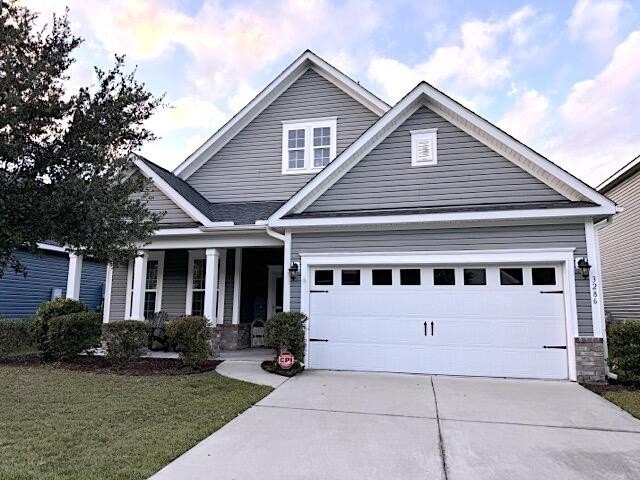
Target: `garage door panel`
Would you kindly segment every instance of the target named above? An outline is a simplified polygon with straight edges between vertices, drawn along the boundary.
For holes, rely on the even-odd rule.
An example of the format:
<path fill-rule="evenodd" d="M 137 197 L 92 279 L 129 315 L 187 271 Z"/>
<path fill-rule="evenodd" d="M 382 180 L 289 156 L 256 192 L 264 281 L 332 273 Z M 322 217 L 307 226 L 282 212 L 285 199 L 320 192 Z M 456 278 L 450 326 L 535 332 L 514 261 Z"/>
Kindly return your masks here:
<path fill-rule="evenodd" d="M 545 345 L 566 346 L 566 328 L 564 316 L 564 295 L 555 293 L 541 295 L 541 291 L 560 291 L 560 286 L 532 286 L 530 272 L 526 274 L 529 284 L 514 286 L 499 286 L 499 267 L 486 265 L 488 285 L 461 285 L 461 268 L 457 267 L 456 286 L 436 286 L 426 281 L 424 264 L 416 267 L 405 266 L 401 268 L 423 268 L 422 285 L 414 286 L 398 285 L 400 274 L 394 270 L 394 286 L 372 286 L 370 276 L 362 275 L 363 285 L 343 287 L 339 285 L 320 287 L 327 293 L 312 293 L 310 297 L 309 333 L 311 338 L 327 341 L 309 343 L 309 360 L 311 368 L 419 373 L 561 379 L 568 375 L 566 350 L 544 349 Z M 371 266 L 351 267 L 367 271 Z"/>

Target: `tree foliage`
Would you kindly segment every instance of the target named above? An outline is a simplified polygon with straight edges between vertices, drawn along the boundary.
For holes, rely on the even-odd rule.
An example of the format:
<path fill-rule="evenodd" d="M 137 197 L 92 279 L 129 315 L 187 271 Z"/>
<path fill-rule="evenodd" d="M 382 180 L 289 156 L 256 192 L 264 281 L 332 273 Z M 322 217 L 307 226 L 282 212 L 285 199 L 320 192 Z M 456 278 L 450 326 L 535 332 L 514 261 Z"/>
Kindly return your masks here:
<path fill-rule="evenodd" d="M 72 54 L 83 41 L 71 32 L 67 15 L 56 17 L 44 29 L 36 30 L 35 23 L 37 16 L 13 0 L 7 3 L 0 0 L 0 143 L 0 278 L 8 267 L 18 272 L 25 269 L 14 252 L 21 247 L 35 252 L 38 242 L 50 240 L 66 246 L 74 253 L 90 255 L 99 260 L 120 263 L 133 257 L 140 244 L 145 242 L 156 228 L 160 215 L 147 210 L 148 194 L 144 193 L 146 181 L 142 175 L 131 175 L 130 155 L 144 143 L 155 138 L 152 132 L 145 128 L 144 123 L 161 104 L 162 99 L 153 97 L 135 78 L 135 72 L 126 72 L 124 56 L 116 56 L 113 67 L 107 71 L 95 67 L 97 82 L 80 88 L 76 93 L 68 92 L 68 71 L 74 60 Z"/>

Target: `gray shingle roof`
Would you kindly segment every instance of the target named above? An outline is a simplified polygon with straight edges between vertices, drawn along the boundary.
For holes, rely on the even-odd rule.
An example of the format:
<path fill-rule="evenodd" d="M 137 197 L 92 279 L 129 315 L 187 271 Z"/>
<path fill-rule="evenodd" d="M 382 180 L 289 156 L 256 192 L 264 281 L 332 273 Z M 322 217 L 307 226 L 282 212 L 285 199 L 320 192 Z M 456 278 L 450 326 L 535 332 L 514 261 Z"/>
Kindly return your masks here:
<path fill-rule="evenodd" d="M 265 220 L 283 204 L 283 201 L 273 201 L 226 203 L 211 203 L 186 182 L 172 173 L 139 155 L 137 156 L 161 178 L 192 205 L 209 219 L 213 222 L 226 222 L 231 221 L 238 225 L 254 224 L 258 220 Z"/>

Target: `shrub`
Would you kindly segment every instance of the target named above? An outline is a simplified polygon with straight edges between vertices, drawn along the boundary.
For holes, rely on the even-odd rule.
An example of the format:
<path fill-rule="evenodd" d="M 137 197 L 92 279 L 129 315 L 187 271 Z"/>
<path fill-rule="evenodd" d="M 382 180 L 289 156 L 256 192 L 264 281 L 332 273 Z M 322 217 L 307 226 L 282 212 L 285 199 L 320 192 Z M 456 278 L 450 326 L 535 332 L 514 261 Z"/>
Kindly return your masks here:
<path fill-rule="evenodd" d="M 266 321 L 264 331 L 264 337 L 265 345 L 276 350 L 276 355 L 278 355 L 283 351 L 288 351 L 292 353 L 297 361 L 303 362 L 305 350 L 305 323 L 307 318 L 304 314 L 297 312 L 281 312 L 276 314 Z"/>
<path fill-rule="evenodd" d="M 640 321 L 629 321 L 617 321 L 609 323 L 607 327 L 609 365 L 613 372 L 617 374 L 621 380 L 640 380 Z"/>
<path fill-rule="evenodd" d="M 47 323 L 47 333 L 45 345 L 46 350 L 50 358 L 61 360 L 71 359 L 83 351 L 99 345 L 101 330 L 102 319 L 100 315 L 96 313 L 84 311 L 50 318 Z"/>
<path fill-rule="evenodd" d="M 184 316 L 167 322 L 166 327 L 166 334 L 174 350 L 178 352 L 183 363 L 192 368 L 197 368 L 203 365 L 209 357 L 210 353 L 209 340 L 211 337 L 211 331 L 207 321 L 203 316 Z"/>
<path fill-rule="evenodd" d="M 144 322 L 132 320 L 126 320 L 105 324 L 103 327 L 103 333 L 102 338 L 106 345 L 107 357 L 113 365 L 119 368 L 126 366 L 134 360 L 138 359 L 145 350 L 150 330 L 150 326 L 148 322 Z"/>
<path fill-rule="evenodd" d="M 13 353 L 27 348 L 32 345 L 31 328 L 31 321 L 27 319 L 8 319 L 0 318 L 0 358 L 4 358 Z"/>
<path fill-rule="evenodd" d="M 86 312 L 88 310 L 86 306 L 80 302 L 75 300 L 60 297 L 54 300 L 41 304 L 36 313 L 36 317 L 32 325 L 32 329 L 33 339 L 44 357 L 52 359 L 53 355 L 49 350 L 48 345 L 48 339 L 49 321 L 53 318 L 74 313 Z"/>

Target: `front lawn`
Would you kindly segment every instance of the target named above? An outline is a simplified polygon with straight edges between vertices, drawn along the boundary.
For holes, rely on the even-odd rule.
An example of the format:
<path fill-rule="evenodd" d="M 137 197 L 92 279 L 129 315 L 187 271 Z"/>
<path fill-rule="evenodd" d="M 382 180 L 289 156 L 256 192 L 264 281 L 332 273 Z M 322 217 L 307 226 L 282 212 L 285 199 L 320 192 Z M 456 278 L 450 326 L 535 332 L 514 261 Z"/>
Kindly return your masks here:
<path fill-rule="evenodd" d="M 121 480 L 145 479 L 268 394 L 272 388 L 232 380 L 213 372 L 188 375 L 127 376 L 114 374 L 73 371 L 45 366 L 0 366 L 0 480 L 44 479 Z"/>
<path fill-rule="evenodd" d="M 609 391 L 603 394 L 603 397 L 625 410 L 640 420 L 640 390 L 636 389 L 622 389 L 618 391 Z"/>

